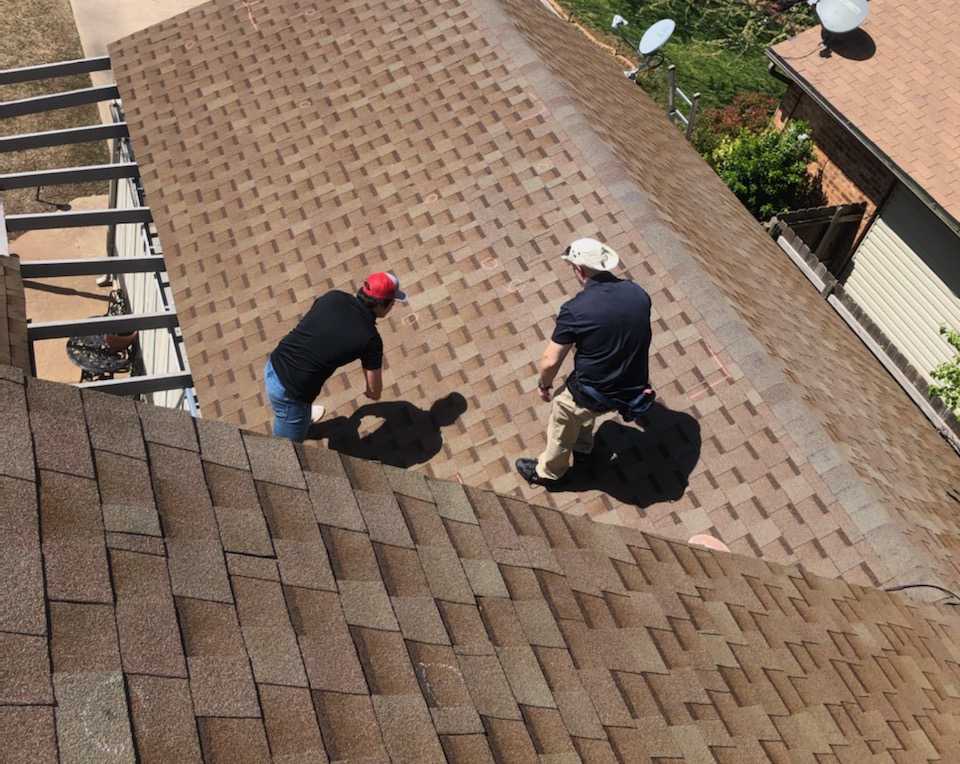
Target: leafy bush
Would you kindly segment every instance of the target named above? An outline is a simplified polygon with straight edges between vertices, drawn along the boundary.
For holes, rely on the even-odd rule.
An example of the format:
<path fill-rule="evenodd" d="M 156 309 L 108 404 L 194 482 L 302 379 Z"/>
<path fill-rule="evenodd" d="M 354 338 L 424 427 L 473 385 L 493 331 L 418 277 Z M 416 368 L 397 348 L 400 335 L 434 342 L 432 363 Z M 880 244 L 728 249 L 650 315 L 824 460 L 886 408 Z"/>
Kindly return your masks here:
<path fill-rule="evenodd" d="M 770 127 L 758 132 L 742 130 L 734 137 L 723 138 L 709 159 L 715 170 L 742 202 L 759 220 L 764 221 L 783 210 L 807 206 L 816 189 L 815 180 L 808 174 L 807 167 L 813 160 L 813 143 L 809 136 L 810 126 L 801 121 L 793 121 L 782 131 Z"/>
<path fill-rule="evenodd" d="M 743 128 L 756 133 L 770 126 L 772 116 L 776 110 L 779 101 L 775 96 L 764 92 L 745 92 L 736 95 L 730 104 L 724 107 L 706 109 L 697 121 L 694 133 L 694 143 L 702 155 L 709 157 L 716 149 L 724 137 L 736 137 Z"/>
<path fill-rule="evenodd" d="M 940 333 L 957 353 L 954 358 L 941 364 L 930 373 L 936 382 L 930 385 L 928 391 L 931 398 L 940 397 L 948 407 L 955 412 L 960 412 L 960 333 L 945 326 L 940 328 Z"/>

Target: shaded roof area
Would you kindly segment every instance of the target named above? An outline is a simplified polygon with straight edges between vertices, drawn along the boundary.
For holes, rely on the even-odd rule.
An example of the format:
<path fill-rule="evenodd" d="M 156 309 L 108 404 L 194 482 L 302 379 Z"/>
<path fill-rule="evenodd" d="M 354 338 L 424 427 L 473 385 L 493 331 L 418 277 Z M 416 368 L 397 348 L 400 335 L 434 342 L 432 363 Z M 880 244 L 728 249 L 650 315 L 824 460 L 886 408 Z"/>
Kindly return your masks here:
<path fill-rule="evenodd" d="M 771 48 L 776 57 L 799 83 L 819 94 L 884 154 L 925 190 L 957 222 L 960 218 L 960 20 L 948 5 L 936 0 L 871 0 L 869 17 L 861 29 L 832 45 L 836 51 L 828 57 L 819 56 L 820 26 L 809 30 Z"/>
<path fill-rule="evenodd" d="M 957 474 L 955 455 L 645 94 L 624 78 L 617 62 L 536 3 L 466 0 L 460 3 L 355 0 L 332 7 L 318 0 L 243 5 L 217 0 L 114 44 L 111 52 L 147 194 L 158 226 L 204 415 L 262 429 L 268 419 L 260 378 L 267 355 L 319 293 L 334 287 L 352 291 L 367 271 L 389 266 L 398 272 L 413 301 L 383 322 L 390 407 L 355 409 L 363 388 L 355 369 L 332 377 L 322 399 L 348 430 L 382 418 L 386 456 L 416 452 L 431 476 L 514 493 L 552 506 L 682 538 L 708 530 L 740 552 L 779 561 L 800 561 L 818 573 L 861 583 L 960 578 L 949 553 L 960 537 L 944 488 Z M 578 287 L 558 254 L 571 238 L 592 235 L 610 242 L 653 299 L 655 318 L 651 373 L 663 404 L 639 429 L 603 424 L 600 466 L 571 492 L 545 494 L 527 487 L 511 468 L 514 458 L 542 450 L 547 407 L 537 401 L 535 360 L 551 331 L 555 313 Z M 466 397 L 467 411 L 445 429 L 424 412 L 456 391 Z"/>
<path fill-rule="evenodd" d="M 0 482 L 4 544 L 0 546 L 0 744 L 8 760 L 120 762 L 406 761 L 431 762 L 675 760 L 732 762 L 864 759 L 876 755 L 900 761 L 956 761 L 960 756 L 960 620 L 955 610 L 741 556 L 716 553 L 406 471 L 238 430 L 232 425 L 31 378 L 8 366 L 0 371 Z"/>

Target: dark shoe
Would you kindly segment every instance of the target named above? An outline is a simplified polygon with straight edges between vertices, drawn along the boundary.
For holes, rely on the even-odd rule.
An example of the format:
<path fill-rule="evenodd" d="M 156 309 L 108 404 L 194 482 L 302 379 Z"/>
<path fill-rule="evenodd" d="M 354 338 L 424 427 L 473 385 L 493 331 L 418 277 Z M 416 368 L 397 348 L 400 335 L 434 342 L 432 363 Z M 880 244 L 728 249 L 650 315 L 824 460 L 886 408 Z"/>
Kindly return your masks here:
<path fill-rule="evenodd" d="M 529 458 L 520 458 L 515 461 L 515 466 L 519 474 L 531 485 L 535 485 L 547 487 L 555 485 L 560 481 L 544 478 L 538 475 L 536 470 L 537 460 Z"/>
<path fill-rule="evenodd" d="M 592 463 L 594 455 L 593 452 L 584 452 L 572 451 L 573 456 L 572 461 L 574 466 L 587 465 Z"/>

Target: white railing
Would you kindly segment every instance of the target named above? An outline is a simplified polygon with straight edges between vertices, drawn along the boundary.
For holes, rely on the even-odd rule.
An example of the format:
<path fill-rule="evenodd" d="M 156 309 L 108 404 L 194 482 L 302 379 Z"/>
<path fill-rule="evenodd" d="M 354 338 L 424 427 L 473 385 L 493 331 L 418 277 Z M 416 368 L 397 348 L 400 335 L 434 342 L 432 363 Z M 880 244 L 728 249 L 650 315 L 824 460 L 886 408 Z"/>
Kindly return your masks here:
<path fill-rule="evenodd" d="M 675 65 L 670 64 L 667 71 L 668 97 L 667 114 L 674 122 L 678 122 L 684 126 L 686 138 L 690 139 L 692 135 L 698 113 L 701 94 L 698 92 L 689 97 L 677 86 Z M 689 111 L 684 115 L 678 106 L 678 101 L 685 103 Z"/>

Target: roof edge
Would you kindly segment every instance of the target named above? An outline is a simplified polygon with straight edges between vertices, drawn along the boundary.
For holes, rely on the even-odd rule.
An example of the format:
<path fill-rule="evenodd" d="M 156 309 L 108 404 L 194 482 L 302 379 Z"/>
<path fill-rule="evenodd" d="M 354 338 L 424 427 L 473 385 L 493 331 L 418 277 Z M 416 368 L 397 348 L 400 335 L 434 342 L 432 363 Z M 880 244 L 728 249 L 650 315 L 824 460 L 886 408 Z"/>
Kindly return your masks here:
<path fill-rule="evenodd" d="M 946 225 L 960 236 L 960 221 L 956 218 L 941 205 L 915 180 L 847 118 L 805 78 L 789 65 L 786 60 L 769 47 L 766 51 L 767 57 L 795 84 L 803 90 L 810 98 L 868 150 L 901 182 L 912 192 Z"/>

